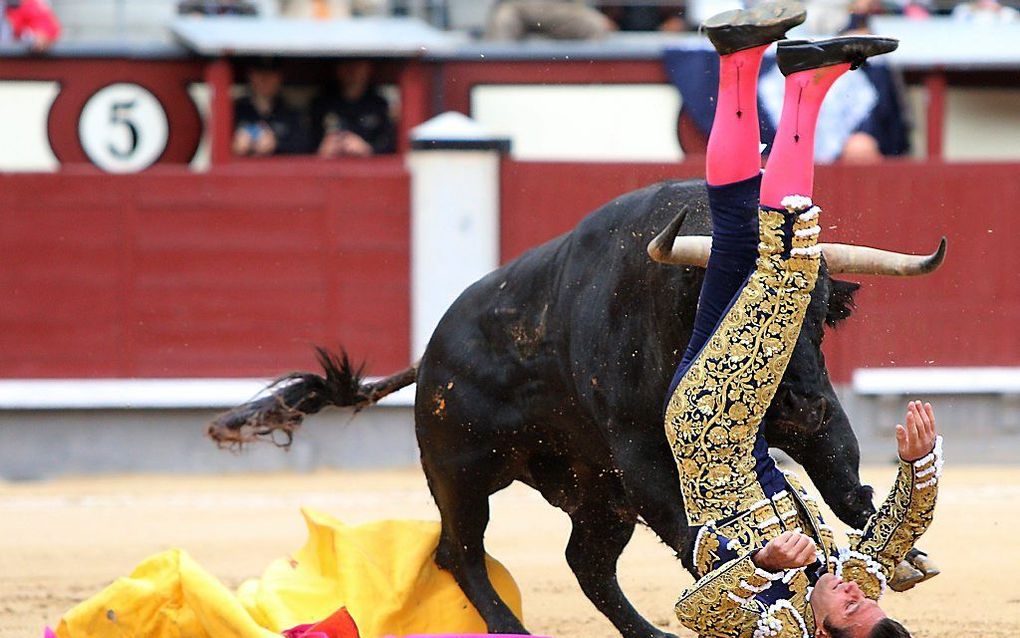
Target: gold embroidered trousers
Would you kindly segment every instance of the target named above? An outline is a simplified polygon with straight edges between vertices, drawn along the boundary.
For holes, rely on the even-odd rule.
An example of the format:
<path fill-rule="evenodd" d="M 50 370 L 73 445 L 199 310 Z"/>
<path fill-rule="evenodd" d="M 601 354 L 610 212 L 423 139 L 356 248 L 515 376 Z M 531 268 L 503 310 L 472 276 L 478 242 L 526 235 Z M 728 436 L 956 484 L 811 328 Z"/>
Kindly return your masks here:
<path fill-rule="evenodd" d="M 688 524 L 701 525 L 746 512 L 767 497 L 757 479 L 753 450 L 761 421 L 774 396 L 798 338 L 819 268 L 817 210 L 791 207 L 785 211 L 759 210 L 759 250 L 756 266 L 707 343 L 693 361 L 670 398 L 666 411 L 666 434 L 677 463 Z M 783 257 L 783 215 L 794 216 L 791 255 Z"/>

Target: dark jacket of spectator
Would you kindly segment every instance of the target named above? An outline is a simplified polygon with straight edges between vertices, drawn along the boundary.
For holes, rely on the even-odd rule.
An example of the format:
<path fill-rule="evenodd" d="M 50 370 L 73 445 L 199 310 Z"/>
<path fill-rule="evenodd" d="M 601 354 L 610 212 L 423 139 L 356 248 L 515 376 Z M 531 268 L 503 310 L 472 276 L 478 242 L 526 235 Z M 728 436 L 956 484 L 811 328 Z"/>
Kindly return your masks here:
<path fill-rule="evenodd" d="M 672 32 L 688 31 L 688 26 L 684 18 L 685 8 L 684 2 L 672 5 L 650 5 L 630 4 L 619 6 L 606 6 L 601 9 L 616 25 L 619 31 L 630 32 L 634 31 L 641 32 L 663 31 Z"/>
<path fill-rule="evenodd" d="M 312 135 L 318 146 L 327 135 L 340 132 L 350 132 L 356 134 L 372 147 L 373 154 L 392 153 L 396 151 L 396 128 L 390 117 L 390 109 L 388 103 L 375 86 L 370 86 L 358 99 L 348 100 L 340 91 L 332 91 L 315 102 L 312 107 Z"/>
<path fill-rule="evenodd" d="M 258 14 L 257 8 L 253 3 L 246 0 L 182 0 L 178 5 L 178 14 L 183 15 L 206 15 L 210 16 L 225 15 L 231 15 L 254 16 Z"/>
<path fill-rule="evenodd" d="M 246 130 L 255 140 L 262 132 L 264 127 L 270 129 L 275 137 L 276 144 L 272 154 L 296 154 L 309 152 L 307 132 L 299 112 L 288 105 L 278 96 L 273 99 L 271 110 L 263 115 L 255 107 L 251 98 L 243 97 L 235 100 L 234 107 L 235 130 Z"/>
<path fill-rule="evenodd" d="M 37 49 L 44 49 L 54 42 L 60 35 L 60 24 L 50 7 L 41 0 L 0 0 L 0 6 L 4 19 L 4 23 L 0 29 L 0 41 L 15 40 L 28 43 Z"/>

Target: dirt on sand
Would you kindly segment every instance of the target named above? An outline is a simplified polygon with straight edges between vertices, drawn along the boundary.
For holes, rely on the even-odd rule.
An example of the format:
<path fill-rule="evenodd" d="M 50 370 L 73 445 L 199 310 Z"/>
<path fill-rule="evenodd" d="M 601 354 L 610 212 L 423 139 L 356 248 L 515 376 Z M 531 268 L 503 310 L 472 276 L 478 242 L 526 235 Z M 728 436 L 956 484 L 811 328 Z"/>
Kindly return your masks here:
<path fill-rule="evenodd" d="M 259 574 L 271 560 L 298 548 L 306 538 L 298 507 L 319 508 L 352 523 L 382 518 L 439 518 L 420 470 L 382 472 L 198 477 L 124 477 L 65 479 L 43 483 L 0 483 L 0 638 L 38 638 L 45 624 L 55 624 L 62 612 L 128 572 L 146 556 L 171 547 L 182 547 L 230 587 Z M 917 638 L 1017 638 L 1020 627 L 1020 468 L 946 467 L 935 522 L 921 544 L 942 567 L 942 575 L 904 594 L 889 594 L 883 601 L 887 611 L 913 629 Z M 618 635 L 580 591 L 562 555 L 569 533 L 569 519 L 526 487 L 515 485 L 492 498 L 492 520 L 486 541 L 489 552 L 508 567 L 523 591 L 525 622 L 532 632 L 558 638 L 586 638 Z M 682 636 L 692 635 L 679 627 L 671 611 L 676 595 L 693 580 L 649 530 L 640 527 L 620 563 L 621 584 L 638 609 L 654 623 Z M 893 466 L 868 468 L 862 473 L 883 497 L 893 477 Z"/>

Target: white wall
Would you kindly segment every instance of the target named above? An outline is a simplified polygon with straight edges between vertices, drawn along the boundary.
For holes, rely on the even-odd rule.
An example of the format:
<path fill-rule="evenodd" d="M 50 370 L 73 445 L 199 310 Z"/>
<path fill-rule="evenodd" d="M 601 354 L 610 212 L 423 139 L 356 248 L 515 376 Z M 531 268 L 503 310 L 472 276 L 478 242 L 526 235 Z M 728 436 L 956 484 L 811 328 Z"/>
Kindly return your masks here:
<path fill-rule="evenodd" d="M 55 82 L 17 81 L 0 82 L 0 172 L 46 172 L 58 170 L 59 164 L 48 142 L 47 122 L 50 109 L 59 92 L 59 85 Z"/>
<path fill-rule="evenodd" d="M 678 91 L 671 85 L 635 85 L 553 85 L 477 86 L 472 92 L 472 118 L 494 133 L 514 139 L 513 158 L 524 160 L 625 161 L 677 161 L 683 157 L 675 131 L 681 102 Z"/>
<path fill-rule="evenodd" d="M 981 88 L 952 88 L 948 91 L 946 108 L 948 114 L 945 133 L 944 148 L 946 159 L 953 161 L 1006 160 L 1020 160 L 1020 90 Z"/>

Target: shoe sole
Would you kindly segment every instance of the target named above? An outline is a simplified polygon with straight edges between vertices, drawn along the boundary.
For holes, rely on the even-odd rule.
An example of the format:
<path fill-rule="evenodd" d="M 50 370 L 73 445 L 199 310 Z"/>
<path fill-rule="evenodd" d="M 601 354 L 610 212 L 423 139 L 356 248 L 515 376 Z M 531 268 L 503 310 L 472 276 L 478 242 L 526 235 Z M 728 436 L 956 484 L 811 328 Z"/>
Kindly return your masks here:
<path fill-rule="evenodd" d="M 719 53 L 724 54 L 768 44 L 785 38 L 786 31 L 804 22 L 806 18 L 806 11 L 803 5 L 793 0 L 776 0 L 762 3 L 750 9 L 740 9 L 727 11 L 711 17 L 703 23 L 701 28 L 708 36 Z"/>
<path fill-rule="evenodd" d="M 800 24 L 806 19 L 806 11 L 804 5 L 790 0 L 778 0 L 767 2 L 763 2 L 749 9 L 734 9 L 712 16 L 703 22 L 702 27 L 708 29 L 730 26 L 737 27 L 775 27 L 789 22 L 789 29 Z"/>
<path fill-rule="evenodd" d="M 849 63 L 851 69 L 857 69 L 870 58 L 897 50 L 899 41 L 885 36 L 864 35 L 862 36 L 843 36 L 814 41 L 792 41 L 780 42 L 777 51 L 777 61 L 781 72 L 786 76 L 796 72 L 844 63 Z M 848 45 L 856 45 L 859 50 L 846 47 L 836 50 L 828 55 L 818 55 L 812 60 L 810 55 L 804 51 L 813 48 L 819 51 L 824 51 L 826 47 L 841 43 Z"/>

